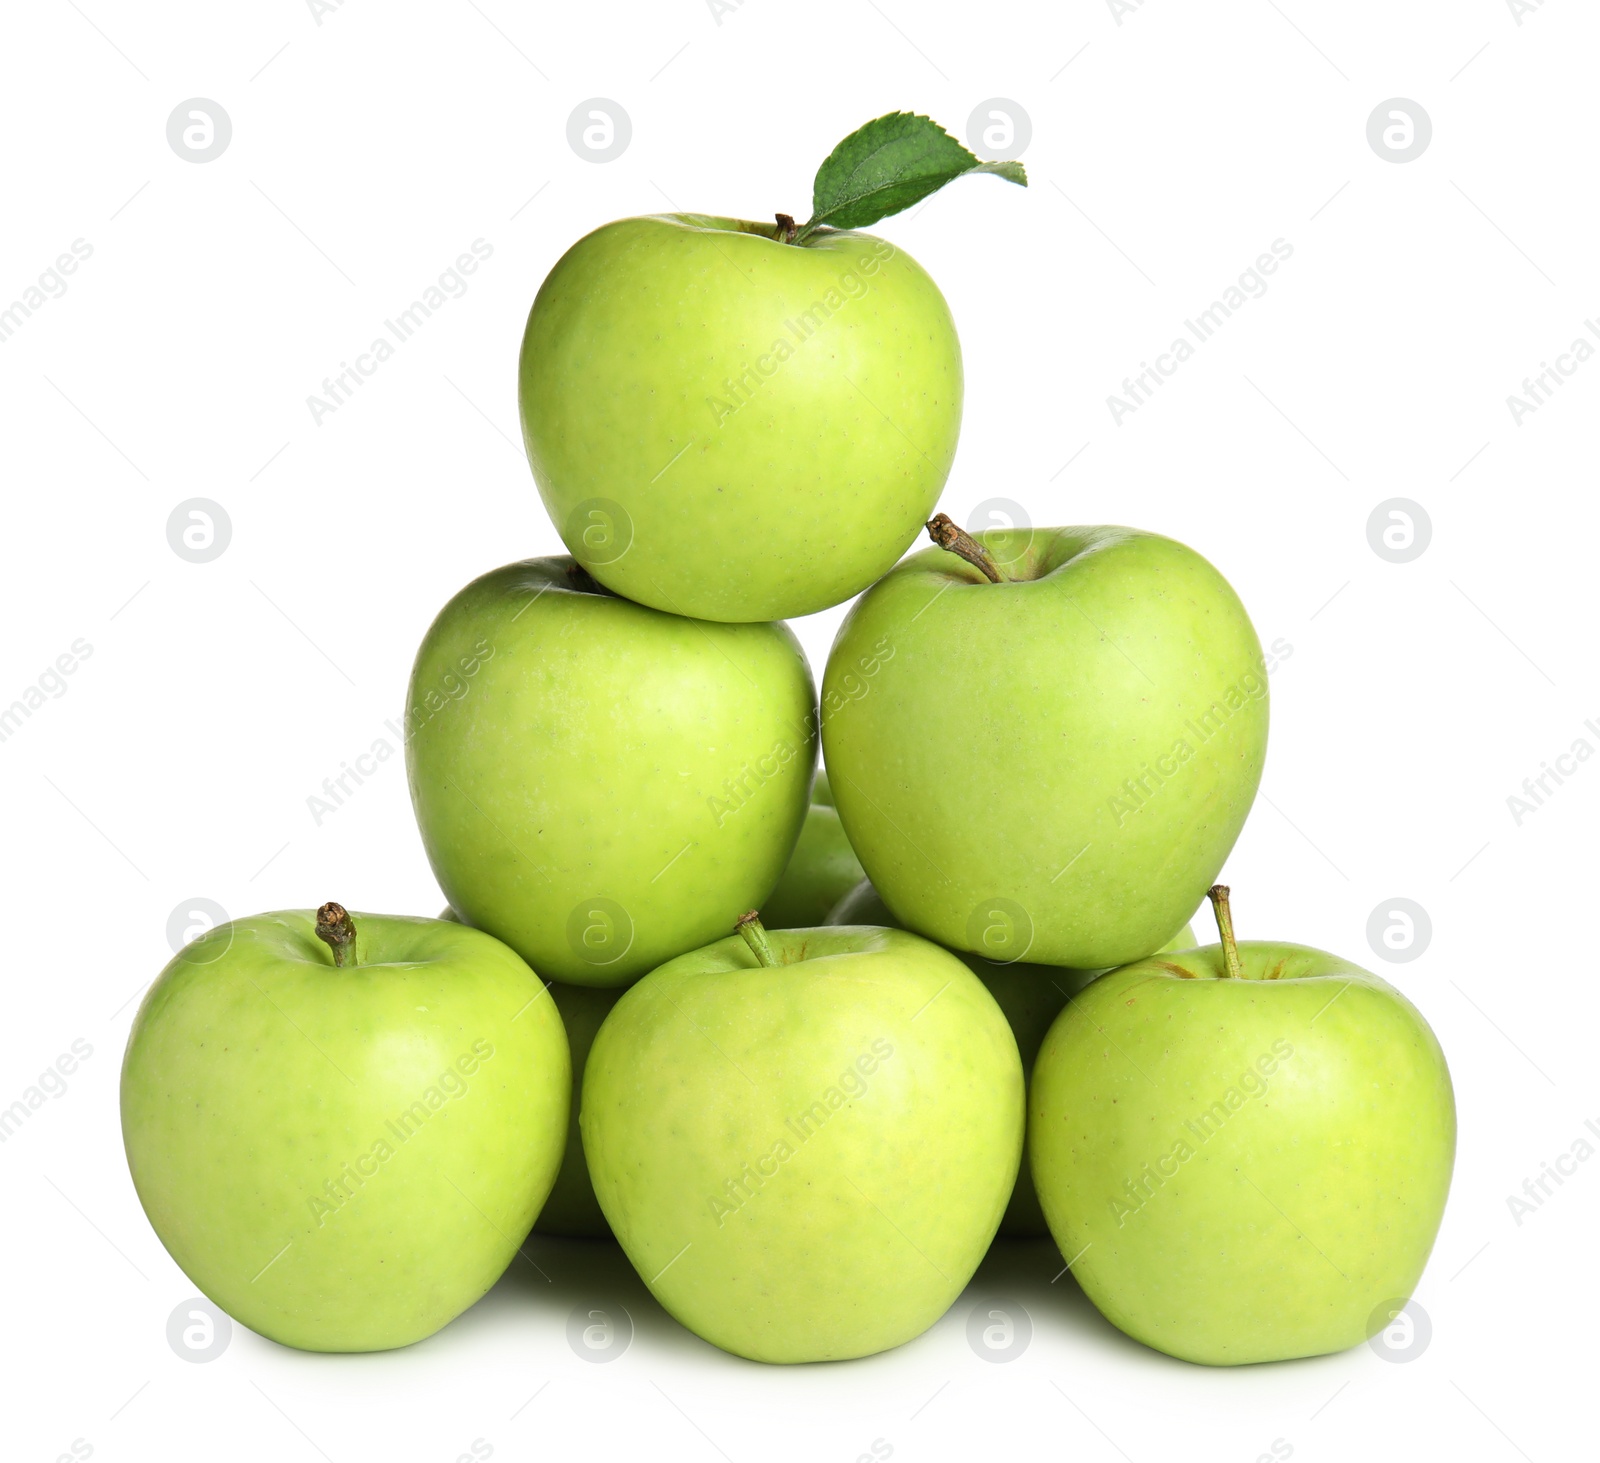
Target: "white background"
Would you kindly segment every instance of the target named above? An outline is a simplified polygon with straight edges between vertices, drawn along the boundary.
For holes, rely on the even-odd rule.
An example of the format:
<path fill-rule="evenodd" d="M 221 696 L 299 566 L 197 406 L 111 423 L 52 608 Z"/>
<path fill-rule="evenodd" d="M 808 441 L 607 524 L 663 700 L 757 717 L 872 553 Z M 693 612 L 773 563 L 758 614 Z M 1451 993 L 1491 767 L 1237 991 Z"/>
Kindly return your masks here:
<path fill-rule="evenodd" d="M 1593 643 L 1597 360 L 1518 424 L 1506 400 L 1600 315 L 1594 200 L 1596 15 L 1576 0 L 1394 4 L 1178 3 L 919 7 L 906 0 L 750 1 L 717 21 L 703 0 L 582 6 L 352 1 L 316 20 L 303 0 L 231 5 L 50 0 L 7 16 L 1 305 L 81 237 L 93 256 L 0 346 L 5 534 L 0 704 L 10 704 L 81 636 L 93 653 L 0 749 L 5 871 L 13 910 L 0 1045 L 0 1106 L 80 1038 L 94 1054 L 3 1147 L 5 1457 L 51 1460 L 80 1438 L 99 1458 L 456 1459 L 478 1439 L 496 1455 L 853 1460 L 879 1439 L 899 1458 L 1255 1459 L 1280 1438 L 1297 1459 L 1347 1459 L 1380 1438 L 1388 1456 L 1561 1458 L 1592 1380 L 1599 1161 L 1584 1164 L 1519 1226 L 1506 1201 L 1600 1117 L 1594 1062 L 1594 761 L 1517 824 L 1506 800 L 1600 716 Z M 1186 539 L 1232 578 L 1265 641 L 1293 646 L 1273 676 L 1274 733 L 1260 802 L 1227 868 L 1242 936 L 1294 938 L 1375 966 L 1423 1008 L 1453 1063 L 1462 1131 L 1453 1196 L 1418 1299 L 1434 1326 L 1426 1352 L 1399 1366 L 1367 1349 L 1295 1364 L 1205 1371 L 1142 1349 L 1099 1320 L 1046 1244 L 999 1249 L 945 1320 L 899 1352 L 849 1364 L 774 1370 L 735 1360 L 690 1337 L 654 1306 L 615 1248 L 547 1245 L 445 1333 L 405 1352 L 354 1358 L 295 1354 L 238 1329 L 221 1358 L 196 1366 L 167 1346 L 167 1316 L 194 1293 L 147 1226 L 124 1168 L 116 1113 L 117 1065 L 138 995 L 169 956 L 168 915 L 209 898 L 234 915 L 321 902 L 425 914 L 439 907 L 395 758 L 318 827 L 306 800 L 399 717 L 412 652 L 435 610 L 473 575 L 559 546 L 522 460 L 514 364 L 526 310 L 546 270 L 578 235 L 613 217 L 675 207 L 760 218 L 805 211 L 814 167 L 846 131 L 892 108 L 925 110 L 961 135 L 975 106 L 999 96 L 1031 118 L 1028 191 L 976 178 L 879 227 L 942 284 L 961 330 L 969 384 L 961 446 L 942 506 L 961 521 L 985 498 L 1015 499 L 1037 523 L 1125 522 Z M 350 402 L 316 424 L 306 399 L 479 237 L 493 257 Z M 1106 398 L 1280 237 L 1294 256 L 1158 393 L 1118 426 Z M 1034 1337 L 1016 1361 L 987 1363 L 966 1342 L 966 1316 L 989 1293 L 1025 1306 Z M 589 1364 L 564 1339 L 574 1306 L 625 1304 L 638 1333 L 620 1360 Z M 585 162 L 567 143 L 568 114 L 593 96 L 621 103 L 633 140 L 615 162 Z M 186 563 L 167 543 L 168 514 L 197 496 L 225 507 L 233 538 L 214 562 Z M 1368 915 L 1397 896 L 1422 905 L 1434 932 L 1420 959 L 1391 965 L 1368 945 Z M 220 103 L 233 122 L 227 151 L 198 165 L 168 146 L 168 114 L 194 96 Z M 1433 141 L 1414 162 L 1386 161 L 1367 142 L 1368 114 L 1396 96 L 1427 110 Z M 1426 552 L 1397 565 L 1369 546 L 1368 515 L 1396 496 L 1422 505 L 1433 527 Z M 841 610 L 797 625 L 818 675 Z"/>

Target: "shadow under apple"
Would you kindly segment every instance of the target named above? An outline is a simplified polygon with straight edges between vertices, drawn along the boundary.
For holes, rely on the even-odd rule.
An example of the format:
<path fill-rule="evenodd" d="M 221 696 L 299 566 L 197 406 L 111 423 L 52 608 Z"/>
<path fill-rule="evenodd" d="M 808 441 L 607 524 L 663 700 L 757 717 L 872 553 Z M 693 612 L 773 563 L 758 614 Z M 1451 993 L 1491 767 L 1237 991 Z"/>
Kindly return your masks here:
<path fill-rule="evenodd" d="M 631 1327 L 631 1342 L 675 1351 L 718 1356 L 725 1355 L 684 1328 L 655 1299 L 614 1239 L 561 1237 L 532 1232 L 503 1276 L 471 1311 L 494 1321 L 525 1315 L 531 1310 L 566 1324 L 578 1315 L 579 1350 L 593 1310 L 595 1325 Z M 614 1314 L 619 1310 L 626 1313 L 625 1323 Z"/>

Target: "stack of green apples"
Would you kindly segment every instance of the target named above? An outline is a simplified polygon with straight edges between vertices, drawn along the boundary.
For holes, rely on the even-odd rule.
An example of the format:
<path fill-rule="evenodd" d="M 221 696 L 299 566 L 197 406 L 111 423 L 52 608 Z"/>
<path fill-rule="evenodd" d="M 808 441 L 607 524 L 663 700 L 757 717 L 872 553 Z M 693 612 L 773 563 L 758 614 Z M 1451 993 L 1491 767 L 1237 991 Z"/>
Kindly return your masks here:
<path fill-rule="evenodd" d="M 1191 547 L 1121 526 L 967 532 L 935 510 L 956 450 L 964 382 L 956 330 L 940 290 L 904 250 L 860 230 L 969 172 L 1026 183 L 1019 164 L 981 162 L 926 118 L 894 113 L 847 137 L 818 170 L 807 223 L 677 215 L 623 219 L 579 240 L 549 273 L 527 321 L 518 378 L 527 457 L 569 554 L 493 568 L 444 605 L 418 650 L 405 710 L 409 782 L 422 844 L 449 906 L 440 920 L 348 912 L 336 903 L 231 922 L 182 949 L 136 1015 L 121 1082 L 125 1150 L 144 1210 L 178 1264 L 215 1303 L 261 1334 L 308 1350 L 370 1350 L 409 1344 L 441 1328 L 493 1285 L 529 1232 L 614 1237 L 666 1311 L 719 1348 L 768 1362 L 853 1358 L 910 1341 L 960 1295 L 996 1235 L 1050 1235 L 1103 1315 L 1147 1345 L 1202 1363 L 1252 1362 L 1340 1350 L 1384 1327 L 1418 1282 L 1441 1218 L 1455 1149 L 1453 1096 L 1442 1052 L 1419 1013 L 1381 979 L 1315 949 L 1235 941 L 1219 874 L 1255 800 L 1269 729 L 1266 664 L 1249 616 L 1222 574 Z M 854 598 L 817 689 L 787 619 Z M 1187 921 L 1210 893 L 1222 938 L 1201 949 Z"/>

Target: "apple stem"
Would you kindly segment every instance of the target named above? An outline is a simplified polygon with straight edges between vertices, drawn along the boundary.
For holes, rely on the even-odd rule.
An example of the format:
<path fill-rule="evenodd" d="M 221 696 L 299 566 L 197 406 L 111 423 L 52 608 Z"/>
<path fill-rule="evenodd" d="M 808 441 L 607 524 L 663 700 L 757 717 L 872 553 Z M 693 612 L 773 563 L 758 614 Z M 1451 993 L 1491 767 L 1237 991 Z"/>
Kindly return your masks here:
<path fill-rule="evenodd" d="M 792 244 L 796 242 L 799 229 L 794 218 L 786 213 L 776 213 L 775 217 L 776 223 L 776 238 L 779 243 Z"/>
<path fill-rule="evenodd" d="M 1236 942 L 1230 907 L 1230 890 L 1227 885 L 1217 884 L 1208 889 L 1208 898 L 1212 901 L 1222 947 L 1227 978 L 1239 979 L 1245 977 Z"/>
<path fill-rule="evenodd" d="M 778 964 L 770 946 L 767 935 L 757 910 L 750 910 L 736 922 L 735 930 L 745 941 L 761 966 L 769 968 Z"/>
<path fill-rule="evenodd" d="M 939 513 L 925 525 L 931 539 L 939 547 L 958 556 L 981 572 L 993 583 L 1002 583 L 1002 576 L 990 552 L 944 513 Z"/>
<path fill-rule="evenodd" d="M 336 902 L 329 901 L 317 909 L 315 933 L 317 937 L 330 946 L 335 966 L 342 967 L 355 964 L 355 927 L 346 909 Z"/>

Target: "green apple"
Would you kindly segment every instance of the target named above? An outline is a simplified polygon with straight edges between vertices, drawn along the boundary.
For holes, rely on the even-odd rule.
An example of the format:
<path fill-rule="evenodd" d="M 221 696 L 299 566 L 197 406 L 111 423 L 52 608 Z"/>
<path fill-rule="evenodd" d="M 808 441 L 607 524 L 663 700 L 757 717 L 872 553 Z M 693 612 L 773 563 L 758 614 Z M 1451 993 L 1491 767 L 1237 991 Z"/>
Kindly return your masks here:
<path fill-rule="evenodd" d="M 1267 675 L 1259 642 L 1241 603 L 1221 574 L 1196 552 L 1168 538 L 1124 528 L 1004 530 L 968 536 L 941 514 L 928 527 L 941 545 L 908 558 L 857 601 L 838 633 L 822 684 L 823 747 L 839 815 L 867 874 L 902 925 L 950 947 L 1002 958 L 1091 970 L 1141 958 L 1173 938 L 1218 872 L 1245 820 L 1261 777 L 1268 725 Z"/>
<path fill-rule="evenodd" d="M 801 928 L 825 924 L 829 911 L 864 878 L 864 873 L 844 833 L 825 774 L 819 773 L 812 790 L 812 800 L 794 852 L 779 882 L 760 909 L 767 928 Z"/>
<path fill-rule="evenodd" d="M 564 1157 L 549 1196 L 532 1228 L 538 1233 L 585 1238 L 610 1236 L 610 1230 L 597 1200 L 584 1156 L 579 1126 L 582 1079 L 596 1034 L 624 991 L 620 989 L 579 986 L 552 982 L 548 989 L 566 1029 L 572 1061 L 572 1096 Z"/>
<path fill-rule="evenodd" d="M 763 932 L 751 915 L 739 923 L 747 938 L 729 937 L 660 967 L 622 996 L 593 1044 L 584 1083 L 581 1122 L 584 1146 L 599 1202 L 628 1257 L 662 1305 L 693 1332 L 729 1352 L 770 1363 L 861 1357 L 902 1343 L 928 1329 L 961 1293 L 991 1241 L 1015 1178 L 1023 1134 L 1023 1078 L 1014 1040 L 998 1007 L 969 970 L 950 954 L 906 931 L 855 928 Z"/>
<path fill-rule="evenodd" d="M 444 895 L 466 922 L 507 942 L 542 975 L 578 985 L 620 986 L 671 957 L 706 943 L 774 889 L 800 834 L 816 755 L 812 678 L 796 639 L 782 624 L 720 625 L 689 621 L 607 593 L 565 556 L 507 565 L 469 584 L 440 611 L 417 655 L 407 702 L 406 753 L 412 799 L 424 846 Z"/>
<path fill-rule="evenodd" d="M 1046 1033 L 1066 1002 L 1101 973 L 1023 963 L 1001 964 L 967 952 L 959 955 L 984 984 L 1006 1017 L 1016 1041 L 1025 1077 L 1030 1074 Z M 1009 1238 L 1043 1237 L 1049 1233 L 1037 1196 L 1026 1151 L 998 1233 Z M 870 882 L 865 879 L 834 907 L 827 921 L 830 925 L 876 925 L 899 927 Z M 1189 924 L 1158 953 L 1188 949 L 1196 943 Z"/>
<path fill-rule="evenodd" d="M 890 928 L 904 928 L 884 903 L 870 879 L 862 878 L 830 910 L 826 923 L 830 925 L 875 925 Z"/>
<path fill-rule="evenodd" d="M 962 361 L 950 310 L 936 285 L 904 249 L 858 230 L 966 172 L 989 171 L 1023 182 L 1019 164 L 983 164 L 927 120 L 896 114 L 846 139 L 818 172 L 811 221 L 798 228 L 787 214 L 771 224 L 685 212 L 618 220 L 583 237 L 556 262 L 533 303 L 520 352 L 519 397 L 526 452 L 546 508 L 573 555 L 603 584 L 645 605 L 711 621 L 766 621 L 818 612 L 861 591 L 899 559 L 940 495 L 954 457 L 962 406 Z"/>
<path fill-rule="evenodd" d="M 1383 1328 L 1415 1288 L 1436 1238 L 1451 1178 L 1457 1129 L 1451 1081 L 1440 1046 L 1420 1013 L 1385 981 L 1333 955 L 1289 943 L 1235 942 L 1219 886 L 1221 945 L 1145 960 L 1102 976 L 1072 1000 L 1051 1028 L 1037 1058 L 1030 1091 L 1029 1149 L 1035 1181 L 1053 1236 L 1089 1297 L 1113 1325 L 1151 1347 L 1196 1363 L 1233 1364 L 1311 1356 L 1349 1348 Z"/>
<path fill-rule="evenodd" d="M 622 989 L 581 986 L 551 981 L 547 988 L 563 1024 L 569 1048 L 571 1071 L 571 1098 L 565 1150 L 554 1183 L 533 1227 L 534 1232 L 581 1238 L 609 1236 L 610 1231 L 595 1195 L 584 1158 L 579 1127 L 581 1083 L 588 1056 L 598 1029 L 622 993 Z M 455 911 L 447 906 L 440 914 L 440 919 L 461 922 Z"/>
<path fill-rule="evenodd" d="M 433 1334 L 478 1299 L 505 1270 L 549 1192 L 561 1159 L 570 1099 L 569 1055 L 561 1021 L 542 984 L 512 950 L 478 930 L 434 920 L 346 913 L 336 904 L 320 909 L 265 914 L 216 927 L 183 948 L 152 985 L 133 1023 L 121 1077 L 122 1128 L 129 1167 L 145 1213 L 174 1260 L 201 1291 L 241 1324 L 286 1345 L 317 1351 L 369 1351 L 407 1345 Z"/>

